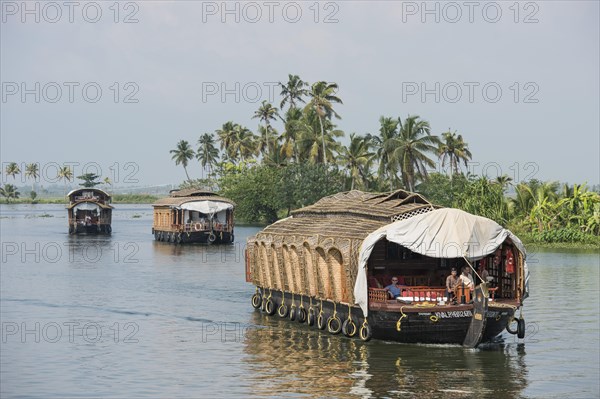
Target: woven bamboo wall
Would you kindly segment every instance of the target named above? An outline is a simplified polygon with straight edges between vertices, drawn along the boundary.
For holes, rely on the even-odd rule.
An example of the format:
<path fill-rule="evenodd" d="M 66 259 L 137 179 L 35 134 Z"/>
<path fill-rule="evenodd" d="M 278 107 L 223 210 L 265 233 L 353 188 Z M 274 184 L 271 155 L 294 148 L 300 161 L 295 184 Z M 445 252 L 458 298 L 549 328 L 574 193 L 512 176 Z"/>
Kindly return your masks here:
<path fill-rule="evenodd" d="M 353 289 L 356 278 L 356 270 L 361 240 L 352 240 L 347 238 L 317 237 L 303 237 L 295 236 L 287 237 L 259 234 L 248 246 L 250 267 L 253 283 L 260 287 L 306 295 L 348 303 L 354 303 Z"/>

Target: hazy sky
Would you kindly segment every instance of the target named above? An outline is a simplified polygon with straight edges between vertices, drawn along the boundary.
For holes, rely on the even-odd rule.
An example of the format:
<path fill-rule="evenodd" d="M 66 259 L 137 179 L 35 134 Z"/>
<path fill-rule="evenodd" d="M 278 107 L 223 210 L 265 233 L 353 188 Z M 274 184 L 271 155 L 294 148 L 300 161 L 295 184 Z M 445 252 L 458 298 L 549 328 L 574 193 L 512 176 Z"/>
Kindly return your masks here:
<path fill-rule="evenodd" d="M 434 135 L 452 129 L 463 135 L 473 154 L 472 172 L 493 177 L 506 173 L 517 181 L 531 179 L 600 183 L 599 62 L 599 1 L 475 2 L 346 1 L 324 2 L 235 2 L 161 1 L 31 2 L 1 1 L 1 158 L 3 170 L 7 162 L 40 162 L 43 182 L 52 183 L 58 164 L 72 163 L 77 175 L 85 170 L 111 177 L 118 186 L 180 183 L 185 177 L 183 169 L 172 162 L 169 152 L 181 138 L 195 144 L 201 133 L 213 132 L 229 119 L 257 131 L 258 120 L 250 118 L 262 100 L 281 101 L 273 83 L 286 80 L 290 72 L 307 81 L 336 81 L 343 104 L 336 107 L 342 118 L 337 125 L 347 133 L 376 133 L 380 115 L 396 117 L 416 114 L 429 121 Z M 201 177 L 201 167 L 195 162 L 189 169 L 192 177 Z"/>

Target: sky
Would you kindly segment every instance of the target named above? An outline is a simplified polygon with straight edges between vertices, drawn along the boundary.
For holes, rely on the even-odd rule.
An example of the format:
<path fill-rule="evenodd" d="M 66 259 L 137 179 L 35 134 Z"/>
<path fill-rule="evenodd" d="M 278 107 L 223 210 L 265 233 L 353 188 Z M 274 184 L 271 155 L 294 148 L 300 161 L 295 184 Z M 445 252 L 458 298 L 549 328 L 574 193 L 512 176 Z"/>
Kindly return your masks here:
<path fill-rule="evenodd" d="M 288 74 L 295 74 L 310 83 L 321 80 L 337 83 L 343 104 L 335 106 L 342 119 L 335 122 L 347 135 L 377 133 L 379 116 L 402 117 L 415 114 L 430 122 L 433 135 L 451 130 L 462 134 L 473 155 L 468 171 L 493 178 L 504 173 L 517 182 L 535 179 L 594 185 L 600 182 L 599 26 L 600 14 L 598 1 L 469 2 L 405 1 L 264 1 L 250 2 L 154 1 L 26 2 L 1 0 L 0 71 L 2 86 L 0 117 L 0 159 L 3 171 L 8 162 L 40 164 L 41 183 L 54 184 L 58 165 L 71 165 L 76 175 L 88 172 L 111 178 L 116 187 L 131 187 L 180 183 L 186 178 L 182 167 L 174 165 L 169 152 L 183 138 L 195 146 L 200 134 L 213 132 L 231 119 L 256 131 L 260 121 L 251 117 L 264 99 L 279 106 L 280 98 L 276 83 L 287 81 Z M 193 178 L 204 177 L 199 164 L 193 161 L 188 171 Z M 13 179 L 2 174 L 2 183 L 13 183 Z"/>

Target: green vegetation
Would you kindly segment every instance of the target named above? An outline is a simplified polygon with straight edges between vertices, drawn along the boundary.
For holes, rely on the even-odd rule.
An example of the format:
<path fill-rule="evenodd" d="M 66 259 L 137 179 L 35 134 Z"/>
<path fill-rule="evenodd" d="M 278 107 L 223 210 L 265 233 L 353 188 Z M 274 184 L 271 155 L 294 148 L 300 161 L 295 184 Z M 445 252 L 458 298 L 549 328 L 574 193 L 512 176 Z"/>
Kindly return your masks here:
<path fill-rule="evenodd" d="M 79 179 L 83 181 L 83 183 L 79 184 L 83 187 L 88 188 L 92 188 L 98 185 L 102 184 L 102 182 L 96 180 L 100 178 L 100 176 L 93 173 L 87 173 L 76 177 Z"/>
<path fill-rule="evenodd" d="M 10 203 L 11 199 L 15 200 L 19 198 L 21 192 L 17 191 L 17 187 L 11 184 L 7 184 L 3 187 L 0 187 L 0 195 L 6 198 L 6 203 Z"/>
<path fill-rule="evenodd" d="M 334 104 L 343 104 L 336 83 L 320 81 L 310 85 L 296 75 L 289 75 L 286 83 L 280 82 L 281 96 L 280 109 L 264 100 L 252 117 L 258 120 L 257 134 L 233 121 L 227 121 L 213 134 L 203 132 L 198 141 L 199 149 L 195 152 L 184 139 L 179 141 L 176 149 L 170 151 L 176 164 L 184 167 L 187 179 L 180 188 L 198 187 L 217 191 L 235 201 L 237 218 L 250 223 L 268 223 L 289 215 L 292 210 L 312 203 L 324 196 L 344 190 L 389 191 L 401 188 L 421 193 L 433 203 L 456 208 L 487 217 L 507 226 L 527 242 L 560 245 L 600 246 L 600 194 L 586 190 L 585 185 L 564 186 L 559 190 L 559 183 L 532 180 L 514 185 L 507 175 L 491 180 L 486 176 L 465 175 L 460 167 L 473 158 L 468 144 L 458 132 L 449 129 L 439 137 L 433 134 L 429 122 L 416 115 L 408 115 L 405 119 L 380 116 L 378 133 L 361 135 L 351 132 L 349 145 L 345 146 L 338 140 L 345 135 L 332 121 L 341 117 L 334 109 Z M 206 178 L 192 180 L 187 171 L 193 158 L 198 160 Z M 430 173 L 437 161 L 448 170 L 448 174 Z M 283 123 L 281 133 L 272 125 L 279 120 Z"/>
<path fill-rule="evenodd" d="M 147 194 L 114 194 L 112 197 L 112 202 L 118 204 L 120 203 L 125 204 L 150 204 L 158 200 L 158 197 L 153 195 Z"/>

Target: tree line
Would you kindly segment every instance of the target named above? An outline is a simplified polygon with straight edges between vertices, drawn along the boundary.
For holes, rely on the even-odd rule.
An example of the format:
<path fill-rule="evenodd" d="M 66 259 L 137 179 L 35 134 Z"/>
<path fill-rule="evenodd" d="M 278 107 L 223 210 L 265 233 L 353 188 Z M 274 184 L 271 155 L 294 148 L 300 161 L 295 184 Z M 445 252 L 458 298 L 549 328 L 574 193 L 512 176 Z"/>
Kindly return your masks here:
<path fill-rule="evenodd" d="M 526 233 L 531 240 L 540 241 L 597 241 L 600 230 L 600 198 L 598 193 L 587 189 L 586 185 L 561 186 L 556 182 L 527 181 L 516 184 L 506 175 L 491 180 L 484 176 L 465 174 L 462 169 L 473 157 L 468 145 L 461 134 L 450 129 L 438 135 L 433 134 L 429 122 L 416 115 L 409 115 L 405 118 L 380 116 L 377 131 L 361 135 L 350 132 L 348 146 L 339 140 L 346 135 L 334 122 L 342 118 L 336 109 L 344 102 L 338 95 L 338 84 L 322 81 L 310 84 L 296 75 L 288 75 L 288 82 L 279 82 L 280 107 L 264 100 L 252 116 L 259 124 L 255 131 L 234 121 L 228 121 L 214 131 L 201 134 L 194 148 L 187 140 L 180 140 L 170 153 L 174 162 L 184 168 L 187 179 L 181 186 L 210 188 L 231 198 L 238 203 L 237 216 L 248 222 L 272 222 L 288 214 L 291 210 L 314 202 L 323 196 L 346 190 L 389 191 L 401 188 L 422 193 L 433 203 L 455 207 L 490 218 L 519 232 Z M 187 167 L 199 165 L 206 178 L 191 179 Z M 448 174 L 428 172 L 435 169 L 437 160 Z"/>

